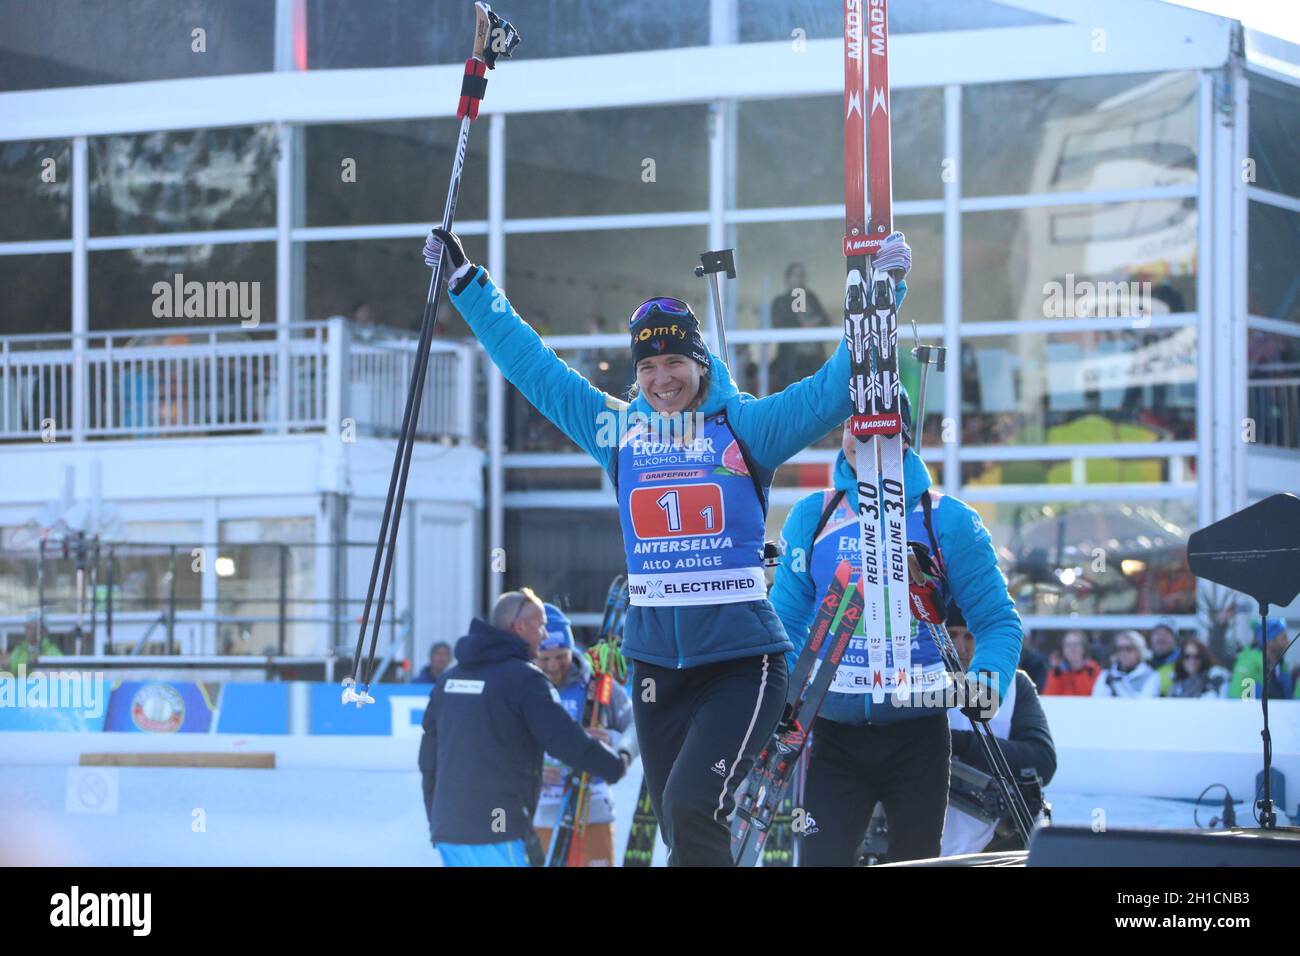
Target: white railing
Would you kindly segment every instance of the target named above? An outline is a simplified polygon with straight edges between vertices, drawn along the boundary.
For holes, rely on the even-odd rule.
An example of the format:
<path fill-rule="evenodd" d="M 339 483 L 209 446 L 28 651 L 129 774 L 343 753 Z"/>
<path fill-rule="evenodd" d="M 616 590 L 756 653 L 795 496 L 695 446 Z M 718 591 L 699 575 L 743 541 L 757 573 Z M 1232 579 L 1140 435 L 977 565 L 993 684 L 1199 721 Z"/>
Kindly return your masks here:
<path fill-rule="evenodd" d="M 226 325 L 163 329 L 142 329 L 83 335 L 24 335 L 0 337 L 0 440 L 45 440 L 324 430 L 341 430 L 350 418 L 358 435 L 395 436 L 399 428 L 415 357 L 416 337 L 398 330 L 358 327 L 341 318 L 252 331 Z M 465 344 L 433 342 L 417 434 L 427 438 L 470 440 L 475 351 Z"/>
<path fill-rule="evenodd" d="M 349 347 L 349 405 L 342 410 L 345 416 L 355 421 L 359 433 L 395 437 L 399 431 L 416 355 L 416 338 L 410 337 L 368 336 L 364 341 L 355 333 Z M 465 439 L 470 437 L 470 413 L 474 384 L 474 350 L 466 346 L 435 342 L 431 346 L 420 415 L 417 424 L 417 435 L 432 437 L 450 436 Z"/>
<path fill-rule="evenodd" d="M 1255 442 L 1262 446 L 1300 450 L 1300 365 L 1292 363 L 1268 363 L 1251 368 L 1251 377 L 1247 384 L 1247 415 L 1255 424 Z"/>

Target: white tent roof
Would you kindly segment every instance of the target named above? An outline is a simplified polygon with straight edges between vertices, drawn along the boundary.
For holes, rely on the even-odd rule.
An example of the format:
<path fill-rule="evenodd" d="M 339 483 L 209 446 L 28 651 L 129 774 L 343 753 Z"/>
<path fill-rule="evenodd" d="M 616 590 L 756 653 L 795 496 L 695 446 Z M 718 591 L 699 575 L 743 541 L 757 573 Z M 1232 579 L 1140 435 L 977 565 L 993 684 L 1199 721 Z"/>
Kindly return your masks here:
<path fill-rule="evenodd" d="M 1241 50 L 1251 67 L 1300 84 L 1300 47 L 1254 31 L 1243 31 L 1236 21 L 1154 0 L 929 0 L 924 4 L 895 6 L 903 20 L 920 13 L 926 19 L 899 24 L 891 40 L 891 81 L 896 88 L 1218 68 Z M 462 66 L 447 66 L 237 75 L 0 94 L 0 141 L 271 122 L 335 122 L 451 115 L 449 98 L 430 93 L 458 86 Z M 789 42 L 750 43 L 508 63 L 511 81 L 494 84 L 484 110 L 503 113 L 624 107 L 646 104 L 829 94 L 843 89 L 839 38 L 809 40 L 802 51 Z M 715 29 L 736 30 L 715 7 Z"/>

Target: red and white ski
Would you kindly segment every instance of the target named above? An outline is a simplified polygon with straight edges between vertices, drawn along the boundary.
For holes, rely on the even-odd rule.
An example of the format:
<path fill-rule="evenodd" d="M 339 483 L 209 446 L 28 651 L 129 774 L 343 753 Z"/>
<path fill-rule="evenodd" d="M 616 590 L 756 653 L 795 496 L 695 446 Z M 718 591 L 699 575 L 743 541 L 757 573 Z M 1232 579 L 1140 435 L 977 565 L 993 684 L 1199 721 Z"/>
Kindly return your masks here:
<path fill-rule="evenodd" d="M 897 355 L 897 314 L 895 281 L 888 271 L 872 269 L 869 261 L 892 231 L 892 201 L 887 0 L 852 0 L 845 0 L 844 13 L 846 227 L 843 248 L 847 262 L 844 327 L 851 358 L 852 432 L 856 439 L 857 488 L 866 612 L 865 625 L 873 701 L 882 702 L 889 684 L 901 697 L 911 694 L 911 635 L 906 556 L 906 501 L 903 480 L 902 420 Z M 894 657 L 892 673 L 886 675 L 886 639 Z M 869 168 L 869 198 L 866 189 Z"/>

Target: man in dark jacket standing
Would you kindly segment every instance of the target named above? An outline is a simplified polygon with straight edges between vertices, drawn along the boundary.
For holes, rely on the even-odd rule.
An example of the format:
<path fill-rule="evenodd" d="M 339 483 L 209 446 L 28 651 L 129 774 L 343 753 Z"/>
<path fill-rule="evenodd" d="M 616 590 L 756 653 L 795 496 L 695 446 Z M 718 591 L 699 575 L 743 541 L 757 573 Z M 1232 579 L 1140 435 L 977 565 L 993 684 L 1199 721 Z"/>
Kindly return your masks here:
<path fill-rule="evenodd" d="M 525 841 L 529 837 L 540 788 L 544 752 L 549 752 L 566 763 L 614 783 L 626 770 L 624 759 L 584 732 L 567 713 L 555 688 L 533 661 L 546 634 L 544 603 L 528 589 L 504 593 L 494 605 L 490 624 L 477 618 L 455 648 L 458 663 L 442 674 L 426 708 L 420 762 L 432 840 L 446 866 L 528 866 Z"/>
<path fill-rule="evenodd" d="M 998 820 L 973 812 L 972 806 L 961 799 L 959 779 L 970 780 L 972 776 L 961 773 L 964 766 L 984 775 L 992 772 L 977 739 L 978 732 L 968 717 L 955 707 L 948 712 L 952 741 L 952 791 L 942 835 L 941 856 L 950 856 L 1002 848 L 998 832 L 1011 829 L 1005 818 Z M 1016 775 L 1027 769 L 1033 769 L 1044 787 L 1054 776 L 1057 761 L 1054 743 L 1034 682 L 1024 670 L 1018 670 L 1000 708 L 989 724 Z M 949 604 L 948 625 L 954 646 L 964 667 L 969 668 L 976 643 L 966 626 L 960 610 Z M 1022 782 L 1021 788 L 1035 817 L 1042 808 L 1041 792 L 1027 792 Z"/>

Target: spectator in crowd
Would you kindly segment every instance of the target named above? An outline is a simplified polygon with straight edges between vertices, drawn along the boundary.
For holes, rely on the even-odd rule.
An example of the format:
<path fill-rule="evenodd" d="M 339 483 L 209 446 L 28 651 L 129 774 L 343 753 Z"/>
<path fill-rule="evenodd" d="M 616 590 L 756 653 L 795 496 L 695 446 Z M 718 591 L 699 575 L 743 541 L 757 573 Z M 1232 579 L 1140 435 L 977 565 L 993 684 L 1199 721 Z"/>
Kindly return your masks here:
<path fill-rule="evenodd" d="M 1020 659 L 1018 669 L 1025 671 L 1033 682 L 1036 688 L 1040 693 L 1044 690 L 1048 672 L 1048 660 L 1041 650 L 1041 636 L 1031 633 L 1022 644 Z"/>
<path fill-rule="evenodd" d="M 772 328 L 779 329 L 823 328 L 830 324 L 826 312 L 816 295 L 806 287 L 806 273 L 803 263 L 788 264 L 784 275 L 786 290 L 772 300 L 770 310 Z M 825 361 L 828 353 L 827 342 L 785 342 L 779 344 L 770 372 L 769 381 L 770 393 L 774 393 L 816 371 Z"/>
<path fill-rule="evenodd" d="M 1176 626 L 1171 620 L 1165 620 L 1158 623 L 1150 634 L 1151 656 L 1149 662 L 1152 667 L 1161 677 L 1160 696 L 1170 696 L 1176 663 L 1179 657 Z"/>
<path fill-rule="evenodd" d="M 1229 695 L 1236 698 L 1260 697 L 1262 693 L 1260 686 L 1264 676 L 1263 656 L 1259 644 L 1264 643 L 1268 658 L 1268 694 L 1271 699 L 1287 699 L 1297 696 L 1297 683 L 1293 674 L 1286 669 L 1283 657 L 1289 643 L 1286 621 L 1282 619 L 1268 619 L 1268 639 L 1261 641 L 1260 622 L 1256 622 L 1253 628 L 1254 640 L 1251 646 L 1241 650 L 1236 657 L 1229 685 Z"/>
<path fill-rule="evenodd" d="M 1073 630 L 1065 634 L 1061 644 L 1062 660 L 1050 669 L 1043 695 L 1064 696 L 1090 696 L 1101 671 L 1100 665 L 1089 657 L 1087 651 L 1087 637 L 1083 631 Z"/>
<path fill-rule="evenodd" d="M 26 622 L 24 636 L 8 655 L 7 661 L 0 661 L 0 663 L 9 673 L 17 675 L 20 671 L 27 672 L 42 658 L 63 656 L 61 650 L 42 629 L 38 615 L 30 615 Z"/>
<path fill-rule="evenodd" d="M 439 641 L 435 643 L 431 648 L 429 661 L 414 678 L 413 683 L 435 683 L 444 670 L 452 664 L 452 650 L 448 643 Z"/>
<path fill-rule="evenodd" d="M 1057 762 L 1053 739 L 1035 687 L 1027 672 L 1018 670 L 989 726 L 998 739 L 1018 783 L 1022 770 L 1033 769 L 1044 787 L 1053 777 Z M 941 856 L 983 852 L 1001 831 L 1015 832 L 1010 820 L 999 820 L 976 814 L 962 798 L 963 788 L 954 780 L 941 841 Z M 985 757 L 972 721 L 957 708 L 947 711 L 951 729 L 953 771 L 956 776 L 964 765 L 986 775 L 992 772 Z M 964 668 L 969 668 L 975 643 L 957 607 L 951 603 L 948 608 L 949 633 Z M 1035 817 L 1042 809 L 1041 791 L 1027 792 L 1021 787 Z"/>
<path fill-rule="evenodd" d="M 368 300 L 363 298 L 354 301 L 346 316 L 350 324 L 349 333 L 355 343 L 372 343 L 387 337 L 391 332 L 386 331 L 376 319 L 374 309 Z"/>
<path fill-rule="evenodd" d="M 1184 642 L 1175 664 L 1169 696 L 1180 698 L 1221 698 L 1226 696 L 1230 675 L 1228 670 L 1217 663 L 1208 647 L 1197 638 L 1193 637 Z"/>
<path fill-rule="evenodd" d="M 549 752 L 570 765 L 614 783 L 626 772 L 625 760 L 577 726 L 560 702 L 560 694 L 533 661 L 547 633 L 544 603 L 530 590 L 504 592 L 492 608 L 491 623 L 475 618 L 455 649 L 458 663 L 448 668 L 433 689 L 425 711 L 419 761 L 431 838 L 446 866 L 526 866 L 541 859 L 532 822 L 540 792 L 544 752 Z"/>
<path fill-rule="evenodd" d="M 580 722 L 594 675 L 586 654 L 576 652 L 570 621 L 558 607 L 548 602 L 545 606 L 547 635 L 540 646 L 537 664 L 559 691 L 561 703 L 575 722 Z M 599 778 L 590 778 L 586 814 L 582 843 L 571 848 L 570 866 L 615 866 L 615 810 L 610 784 Z M 585 728 L 589 735 L 616 750 L 629 765 L 637 754 L 632 705 L 624 685 L 613 683 L 610 704 L 603 706 L 602 727 Z M 566 797 L 566 785 L 571 769 L 548 753 L 544 758 L 543 784 L 534 822 L 541 845 L 549 855 L 553 833 Z"/>
<path fill-rule="evenodd" d="M 1160 693 L 1160 677 L 1146 660 L 1149 653 L 1142 635 L 1138 631 L 1124 630 L 1116 635 L 1110 667 L 1102 673 L 1093 688 L 1092 696 L 1124 698 L 1157 698 Z"/>

